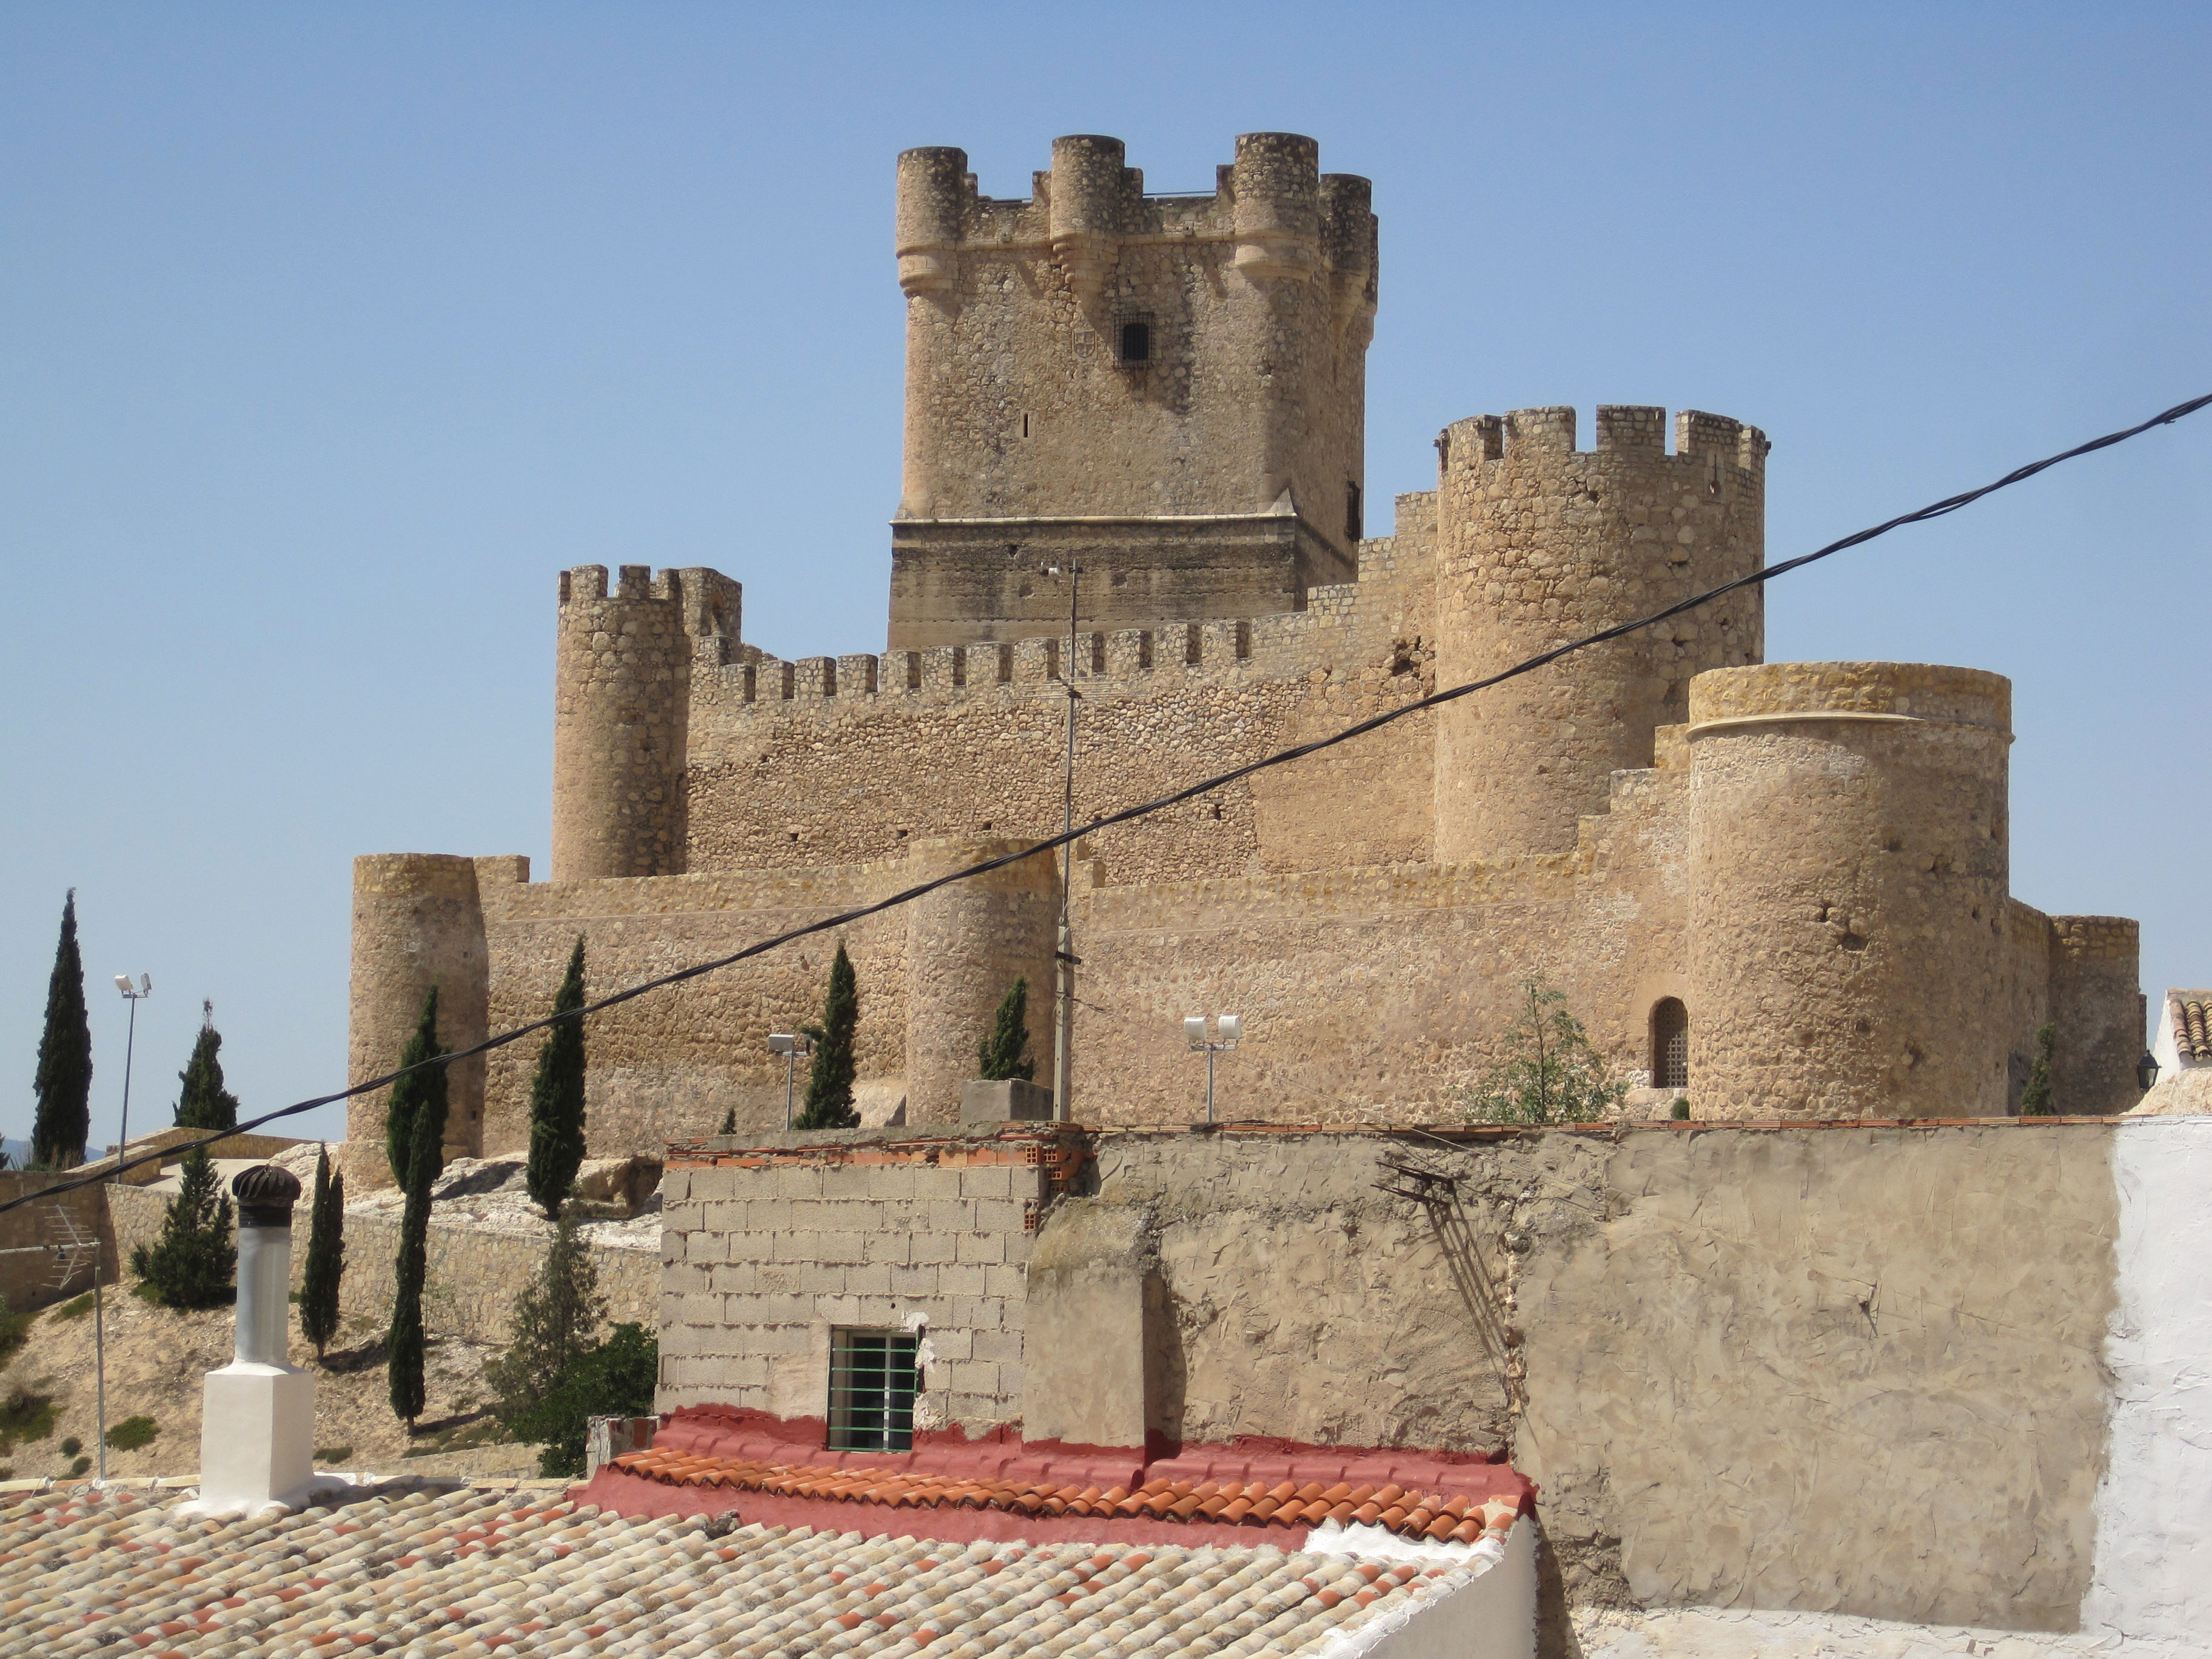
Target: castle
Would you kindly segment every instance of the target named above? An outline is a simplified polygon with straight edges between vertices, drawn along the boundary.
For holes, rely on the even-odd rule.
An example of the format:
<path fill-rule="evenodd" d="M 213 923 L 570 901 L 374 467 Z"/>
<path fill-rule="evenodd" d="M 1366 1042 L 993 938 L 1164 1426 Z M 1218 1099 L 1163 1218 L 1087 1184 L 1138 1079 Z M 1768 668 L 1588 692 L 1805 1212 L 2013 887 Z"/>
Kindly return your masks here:
<path fill-rule="evenodd" d="M 368 855 L 355 867 L 350 1062 L 356 1081 L 389 1069 L 434 982 L 449 1048 L 545 1013 L 574 938 L 586 936 L 595 996 L 1060 830 L 1071 686 L 1079 824 L 1759 568 L 1768 440 L 1733 418 L 1600 407 L 1585 447 L 1570 408 L 1462 419 L 1438 437 L 1437 488 L 1399 497 L 1391 535 L 1364 533 L 1364 364 L 1376 305 L 1376 230 L 1366 179 L 1321 173 L 1310 138 L 1242 137 L 1212 196 L 1149 196 L 1115 139 L 1061 137 L 1026 200 L 982 198 L 959 149 L 918 149 L 899 157 L 896 256 L 908 313 L 904 465 L 883 653 L 781 661 L 742 640 L 740 584 L 712 568 L 580 568 L 559 577 L 552 871 L 537 883 L 520 856 Z M 1056 933 L 1064 896 L 1077 966 L 1066 1114 L 1094 1124 L 1189 1121 L 1203 1082 L 1182 1018 L 1239 1012 L 1247 1039 L 1219 1067 L 1222 1116 L 1290 1122 L 1436 1122 L 1458 1118 L 1533 978 L 1559 988 L 1650 1115 L 1686 1093 L 1698 1120 L 1999 1116 L 2015 1109 L 2046 1022 L 2059 1111 L 2106 1115 L 2134 1104 L 2143 1023 L 2132 921 L 2044 915 L 2009 896 L 2007 681 L 1990 672 L 1917 664 L 1765 662 L 1757 586 L 1497 688 L 1081 842 L 1068 865 L 1036 856 L 847 928 L 861 990 L 860 1093 L 870 1122 L 952 1123 L 992 1011 L 1017 975 L 1029 982 L 1043 1077 L 1052 1071 Z M 766 1036 L 817 1017 L 832 940 L 823 936 L 626 1004 L 590 1021 L 593 1152 L 652 1152 L 734 1120 L 747 1133 L 781 1125 L 787 1075 Z M 524 1146 L 532 1044 L 453 1067 L 451 1147 L 473 1155 Z M 353 1101 L 349 1138 L 380 1145 L 381 1097 Z"/>

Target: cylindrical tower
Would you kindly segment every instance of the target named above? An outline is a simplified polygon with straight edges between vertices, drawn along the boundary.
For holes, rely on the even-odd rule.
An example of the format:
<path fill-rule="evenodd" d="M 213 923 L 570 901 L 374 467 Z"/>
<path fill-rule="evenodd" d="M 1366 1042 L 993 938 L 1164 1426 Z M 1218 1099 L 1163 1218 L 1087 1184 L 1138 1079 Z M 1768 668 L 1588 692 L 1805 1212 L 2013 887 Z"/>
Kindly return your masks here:
<path fill-rule="evenodd" d="M 1594 452 L 1576 450 L 1574 410 L 1534 409 L 1458 422 L 1441 435 L 1437 582 L 1437 684 L 1448 687 L 1483 678 L 1565 641 L 1631 619 L 1761 567 L 1765 436 L 1735 421 L 1686 410 L 1676 417 L 1676 453 L 1665 452 L 1663 409 L 1601 405 Z M 1763 655 L 1763 604 L 1757 587 L 1439 709 L 1437 726 L 1436 848 L 1440 861 L 1571 850 L 1578 816 L 1606 811 L 1612 771 L 1651 766 L 1656 728 L 1684 720 L 1690 678 L 1707 669 L 1759 662 Z"/>
<path fill-rule="evenodd" d="M 1127 149 L 1121 140 L 1098 135 L 1071 135 L 1053 140 L 1049 210 L 1049 234 L 1055 258 L 1066 274 L 1071 289 L 1086 299 L 1098 294 L 1118 260 Z"/>
<path fill-rule="evenodd" d="M 667 573 L 655 584 L 647 566 L 621 566 L 617 593 L 609 598 L 605 567 L 586 566 L 562 573 L 558 611 L 551 875 L 555 881 L 683 873 L 686 857 L 685 769 L 691 648 L 677 585 Z"/>
<path fill-rule="evenodd" d="M 2126 1111 L 2142 1098 L 2136 1069 L 2148 1039 L 2145 1005 L 2139 981 L 2140 926 L 2134 919 L 2112 916 L 2063 915 L 2051 917 L 2048 1017 L 2056 1030 L 2052 1060 L 2053 1106 L 2062 1115 L 2106 1115 Z"/>
<path fill-rule="evenodd" d="M 897 160 L 895 240 L 901 287 L 909 297 L 944 291 L 951 286 L 956 274 L 956 249 L 963 232 L 967 207 L 975 191 L 964 150 L 951 147 L 924 147 L 902 151 Z"/>
<path fill-rule="evenodd" d="M 448 1051 L 478 1043 L 488 1035 L 489 974 L 485 933 L 474 861 L 467 857 L 431 854 L 378 854 L 354 860 L 349 1081 L 356 1084 L 396 1068 L 432 985 L 440 988 L 439 1040 Z M 348 1173 L 356 1186 L 387 1184 L 392 1178 L 383 1152 L 389 1088 L 351 1097 L 347 1103 Z M 481 1155 L 485 1059 L 478 1055 L 449 1066 L 447 1158 Z"/>
<path fill-rule="evenodd" d="M 1311 275 L 1316 268 L 1322 226 L 1318 143 L 1312 138 L 1291 133 L 1261 132 L 1237 136 L 1231 172 L 1237 269 L 1255 278 L 1303 277 Z"/>
<path fill-rule="evenodd" d="M 1029 1030 L 1041 1079 L 1050 1073 L 1053 1039 L 1054 955 L 1060 888 L 1055 856 L 1042 853 L 988 873 L 941 888 L 908 906 L 907 1095 L 908 1123 L 957 1122 L 963 1087 L 978 1075 L 978 1049 L 998 1006 L 1018 976 L 1029 981 Z M 961 835 L 917 842 L 910 855 L 912 880 L 916 883 L 1028 845 L 1021 839 Z"/>
<path fill-rule="evenodd" d="M 1689 1091 L 1698 1117 L 1996 1115 L 2006 1111 L 2009 1008 L 1999 993 L 2008 880 L 2007 814 L 2009 682 L 1996 674 L 1956 667 L 1879 663 L 1787 663 L 1706 672 L 1692 683 L 1690 699 Z"/>

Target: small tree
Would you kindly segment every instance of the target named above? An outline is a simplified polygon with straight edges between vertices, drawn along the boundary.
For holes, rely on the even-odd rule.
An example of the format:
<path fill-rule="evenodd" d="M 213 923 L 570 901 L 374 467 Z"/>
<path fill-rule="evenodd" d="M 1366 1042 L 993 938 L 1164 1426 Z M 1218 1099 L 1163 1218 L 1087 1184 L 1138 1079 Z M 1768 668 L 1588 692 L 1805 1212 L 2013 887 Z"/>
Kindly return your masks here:
<path fill-rule="evenodd" d="M 405 1195 L 395 1276 L 394 1304 L 387 1338 L 387 1393 L 392 1409 L 412 1428 L 425 1404 L 424 1364 L 427 1341 L 422 1308 L 431 1187 L 442 1167 L 442 1143 L 448 1104 L 446 1066 L 434 1065 L 402 1078 L 392 1085 L 387 1115 L 387 1155 Z M 428 994 L 417 1026 L 401 1057 L 403 1070 L 444 1054 L 436 1034 L 438 994 L 434 986 Z"/>
<path fill-rule="evenodd" d="M 540 1444 L 539 1472 L 546 1479 L 583 1474 L 589 1419 L 594 1416 L 642 1416 L 652 1413 L 658 1362 L 657 1340 L 639 1324 L 624 1322 L 613 1328 L 605 1340 L 585 1350 L 563 1370 L 536 1405 L 513 1420 L 513 1431 L 526 1443 Z"/>
<path fill-rule="evenodd" d="M 313 1345 L 319 1360 L 339 1328 L 343 1265 L 343 1173 L 332 1174 L 326 1146 L 319 1150 L 311 1208 L 310 1232 L 302 1273 L 300 1311 L 302 1334 Z"/>
<path fill-rule="evenodd" d="M 853 1085 L 856 1075 L 855 1039 L 859 1012 L 856 976 L 845 946 L 840 941 L 831 968 L 822 1024 L 804 1028 L 814 1046 L 805 1103 L 794 1126 L 801 1130 L 857 1127 L 859 1118 L 854 1105 Z"/>
<path fill-rule="evenodd" d="M 234 1208 L 230 1199 L 221 1193 L 218 1173 L 204 1146 L 195 1146 L 182 1162 L 179 1190 L 166 1208 L 161 1233 L 152 1244 L 134 1247 L 131 1267 L 161 1304 L 178 1308 L 204 1308 L 218 1304 L 232 1295 L 236 1253 L 233 1235 Z"/>
<path fill-rule="evenodd" d="M 1626 1083 L 1611 1079 L 1606 1060 L 1593 1049 L 1579 1021 L 1566 1009 L 1565 994 L 1533 979 L 1522 982 L 1524 1003 L 1519 1018 L 1504 1032 L 1500 1043 L 1501 1060 L 1470 1094 L 1469 1117 L 1507 1123 L 1537 1124 L 1588 1121 L 1619 1109 L 1626 1093 Z"/>
<path fill-rule="evenodd" d="M 1025 976 L 1018 977 L 999 1006 L 990 1030 L 979 1044 L 979 1076 L 982 1080 L 1034 1079 L 1035 1066 L 1026 1019 L 1028 989 Z"/>
<path fill-rule="evenodd" d="M 2020 1103 L 2021 1116 L 2040 1116 L 2055 1115 L 2051 1074 L 2057 1034 L 2056 1024 L 2045 1023 L 2034 1032 L 2037 1053 Z"/>
<path fill-rule="evenodd" d="M 89 1131 L 89 1092 L 92 1073 L 92 1051 L 72 888 L 68 891 L 47 997 L 44 1028 L 38 1053 L 31 1164 L 34 1169 L 67 1170 L 82 1162 Z"/>
<path fill-rule="evenodd" d="M 512 1427 L 540 1402 L 564 1371 L 588 1348 L 608 1306 L 599 1291 L 597 1268 L 572 1212 L 563 1211 L 538 1275 L 516 1298 L 510 1316 L 508 1350 L 484 1369 L 486 1376 L 498 1399 L 498 1413 Z"/>
<path fill-rule="evenodd" d="M 174 1109 L 176 1126 L 206 1130 L 230 1130 L 237 1127 L 240 1102 L 225 1086 L 219 1052 L 222 1039 L 212 1023 L 212 1001 L 204 1001 L 204 1019 L 186 1067 L 179 1075 L 181 1091 Z"/>
<path fill-rule="evenodd" d="M 550 1218 L 556 1218 L 573 1186 L 586 1151 L 585 1119 L 586 1051 L 582 1020 L 579 1018 L 558 1021 L 548 1034 L 541 1048 L 531 1093 L 530 1138 L 526 1177 L 528 1192 Z M 552 1007 L 556 1016 L 580 1008 L 584 1003 L 585 940 L 578 935 Z"/>

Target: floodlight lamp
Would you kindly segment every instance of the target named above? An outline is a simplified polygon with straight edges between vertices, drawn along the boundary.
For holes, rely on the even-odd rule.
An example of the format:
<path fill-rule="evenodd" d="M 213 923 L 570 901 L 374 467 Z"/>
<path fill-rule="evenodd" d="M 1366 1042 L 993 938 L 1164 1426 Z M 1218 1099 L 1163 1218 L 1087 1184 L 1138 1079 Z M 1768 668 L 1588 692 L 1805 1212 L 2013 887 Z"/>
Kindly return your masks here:
<path fill-rule="evenodd" d="M 1206 1042 L 1206 1022 L 1203 1016 L 1186 1018 L 1182 1023 L 1184 1034 L 1187 1041 L 1193 1048 L 1203 1048 Z"/>
<path fill-rule="evenodd" d="M 150 994 L 151 984 L 149 974 L 142 973 L 140 976 L 140 991 L 142 995 Z"/>
<path fill-rule="evenodd" d="M 1241 1034 L 1241 1015 L 1225 1012 L 1217 1018 L 1217 1038 L 1222 1044 L 1233 1044 L 1239 1041 Z"/>
<path fill-rule="evenodd" d="M 768 1039 L 770 1053 L 787 1054 L 795 1052 L 796 1040 L 794 1035 L 788 1033 L 772 1033 Z"/>
<path fill-rule="evenodd" d="M 114 978 L 114 981 L 121 994 L 128 997 L 135 995 L 135 988 L 130 976 L 126 975 L 116 975 Z"/>

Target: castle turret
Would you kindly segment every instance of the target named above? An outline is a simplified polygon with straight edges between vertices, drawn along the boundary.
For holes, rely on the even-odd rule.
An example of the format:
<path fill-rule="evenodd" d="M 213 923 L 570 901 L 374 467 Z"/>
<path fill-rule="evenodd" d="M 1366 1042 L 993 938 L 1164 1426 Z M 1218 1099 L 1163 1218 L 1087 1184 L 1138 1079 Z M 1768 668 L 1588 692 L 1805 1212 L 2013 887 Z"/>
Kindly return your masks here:
<path fill-rule="evenodd" d="M 1059 903 L 1058 866 L 1054 855 L 1040 854 L 937 890 L 907 907 L 907 1088 L 908 1123 L 957 1122 L 963 1085 L 977 1076 L 979 1044 L 989 1029 L 994 1011 L 1018 976 L 1027 978 L 1032 1048 L 1041 1073 L 1049 1075 L 1053 1042 L 1054 948 Z M 1026 839 L 960 835 L 918 842 L 908 857 L 916 883 L 1030 844 Z"/>
<path fill-rule="evenodd" d="M 2147 1011 L 2139 982 L 2140 926 L 2134 919 L 2097 915 L 2051 916 L 2047 1018 L 2054 1028 L 2053 1108 L 2065 1115 L 2122 1113 L 2140 1103 L 2142 1092 L 2136 1069 L 2148 1039 Z"/>
<path fill-rule="evenodd" d="M 739 585 L 707 569 L 664 570 L 656 580 L 647 566 L 621 566 L 617 592 L 610 597 L 605 568 L 593 565 L 565 571 L 559 580 L 551 875 L 556 881 L 683 873 L 686 862 L 686 804 L 684 789 L 690 673 L 695 650 L 722 661 L 738 635 Z"/>
<path fill-rule="evenodd" d="M 1676 420 L 1676 453 L 1666 453 L 1663 409 L 1601 405 L 1594 451 L 1577 451 L 1573 409 L 1533 409 L 1457 422 L 1440 437 L 1437 594 L 1437 678 L 1440 687 L 1474 681 L 1570 640 L 1634 618 L 1761 566 L 1765 436 L 1732 420 L 1686 410 Z M 1594 647 L 1437 713 L 1437 857 L 1451 861 L 1565 851 L 1574 846 L 1577 816 L 1606 811 L 1611 772 L 1652 766 L 1656 729 L 1683 720 L 1691 677 L 1706 669 L 1757 662 L 1763 657 L 1763 607 L 1756 587 L 1647 630 Z"/>
<path fill-rule="evenodd" d="M 1060 137 L 1028 200 L 981 198 L 959 149 L 912 149 L 900 157 L 896 252 L 908 309 L 903 492 L 893 529 L 892 647 L 922 648 L 1053 635 L 1067 628 L 1069 593 L 1041 568 L 1081 567 L 1080 621 L 1094 628 L 1233 618 L 1303 609 L 1310 586 L 1352 580 L 1363 529 L 1364 357 L 1375 303 L 1376 229 L 1366 180 L 1319 173 L 1315 141 L 1292 134 L 1246 134 L 1209 194 L 1148 196 L 1120 140 L 1090 134 Z"/>
<path fill-rule="evenodd" d="M 488 1036 L 489 970 L 485 930 L 475 860 L 460 855 L 368 854 L 354 860 L 348 1081 L 355 1085 L 396 1069 L 433 985 L 439 991 L 438 1038 L 447 1051 L 474 1045 Z M 384 1156 L 389 1087 L 349 1099 L 347 1105 L 348 1174 L 356 1187 L 389 1183 L 392 1177 Z M 485 1059 L 478 1054 L 447 1067 L 447 1158 L 475 1157 L 482 1152 Z"/>
<path fill-rule="evenodd" d="M 2010 683 L 2000 675 L 1962 668 L 1887 663 L 1784 663 L 1704 673 L 1690 687 L 1689 1089 L 1700 1117 L 1989 1115 L 2005 1112 L 2014 1015 L 2002 987 L 2008 885 L 2007 808 Z"/>

